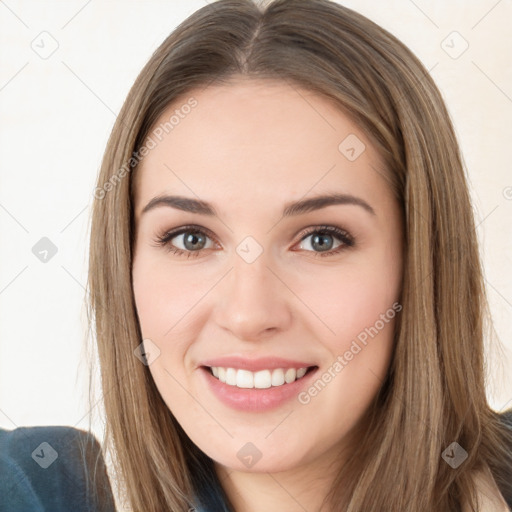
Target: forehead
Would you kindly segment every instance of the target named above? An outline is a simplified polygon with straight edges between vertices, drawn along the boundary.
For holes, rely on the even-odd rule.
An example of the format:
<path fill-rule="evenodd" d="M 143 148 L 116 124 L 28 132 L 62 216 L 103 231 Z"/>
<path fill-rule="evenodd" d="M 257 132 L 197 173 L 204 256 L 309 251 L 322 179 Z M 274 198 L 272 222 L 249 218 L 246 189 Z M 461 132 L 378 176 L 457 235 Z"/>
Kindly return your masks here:
<path fill-rule="evenodd" d="M 282 202 L 304 196 L 309 190 L 343 192 L 346 187 L 353 193 L 364 193 L 364 188 L 382 187 L 382 166 L 379 156 L 360 128 L 330 99 L 283 81 L 238 79 L 227 84 L 210 86 L 193 90 L 175 100 L 166 109 L 150 131 L 147 145 L 152 147 L 143 158 L 136 174 L 136 216 L 152 197 L 165 193 L 192 194 L 209 201 L 216 202 L 216 198 L 238 200 L 263 198 Z"/>

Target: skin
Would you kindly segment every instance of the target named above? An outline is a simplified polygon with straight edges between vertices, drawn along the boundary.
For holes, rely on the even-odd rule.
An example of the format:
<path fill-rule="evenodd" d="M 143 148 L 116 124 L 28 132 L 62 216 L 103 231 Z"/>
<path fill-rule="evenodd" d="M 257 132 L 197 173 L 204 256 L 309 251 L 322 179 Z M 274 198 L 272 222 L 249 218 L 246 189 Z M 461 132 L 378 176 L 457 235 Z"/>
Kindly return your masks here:
<path fill-rule="evenodd" d="M 191 439 L 215 461 L 218 475 L 237 511 L 276 510 L 318 510 L 331 482 L 334 466 L 342 463 L 345 450 L 358 449 L 347 441 L 386 377 L 393 348 L 394 319 L 389 321 L 307 405 L 293 399 L 270 412 L 238 412 L 221 403 L 205 385 L 199 366 L 205 359 L 226 355 L 273 356 L 315 362 L 320 377 L 348 350 L 353 340 L 399 300 L 402 275 L 403 230 L 400 209 L 384 176 L 384 165 L 366 135 L 328 99 L 284 82 L 236 77 L 229 83 L 195 90 L 171 104 L 156 124 L 163 122 L 192 95 L 199 104 L 145 156 L 136 176 L 133 287 L 142 334 L 160 348 L 160 355 L 148 366 L 161 396 Z M 177 256 L 154 241 L 168 231 L 190 224 L 204 228 L 208 237 L 199 257 Z M 374 215 L 357 204 L 333 205 L 293 217 L 281 218 L 286 203 L 333 191 L 360 197 L 374 209 Z M 211 202 L 219 215 L 211 217 L 163 206 L 141 213 L 152 198 L 165 194 L 181 195 Z M 335 225 L 352 235 L 355 244 L 333 253 L 343 243 L 333 234 L 331 255 L 326 257 L 313 241 L 315 233 L 300 237 L 305 228 Z M 337 147 L 350 134 L 355 134 L 367 147 L 356 160 L 350 162 Z M 252 236 L 264 251 L 253 263 L 247 263 L 235 250 L 246 236 Z M 263 454 L 260 460 L 248 470 L 236 454 L 249 441 Z M 184 236 L 176 235 L 171 243 L 185 251 Z"/>

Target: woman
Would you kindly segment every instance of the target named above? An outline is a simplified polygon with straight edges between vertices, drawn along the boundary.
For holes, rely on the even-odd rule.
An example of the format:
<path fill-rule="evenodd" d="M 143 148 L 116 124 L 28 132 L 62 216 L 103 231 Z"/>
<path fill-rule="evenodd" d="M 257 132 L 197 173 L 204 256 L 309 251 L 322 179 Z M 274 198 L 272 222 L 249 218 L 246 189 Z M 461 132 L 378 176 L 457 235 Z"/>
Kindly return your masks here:
<path fill-rule="evenodd" d="M 470 201 L 456 138 L 440 94 L 424 67 L 401 42 L 363 16 L 327 0 L 276 0 L 261 8 L 249 1 L 221 0 L 195 12 L 164 41 L 141 72 L 127 98 L 109 140 L 95 193 L 90 250 L 91 311 L 97 336 L 107 421 L 106 442 L 112 444 L 127 504 L 134 511 L 190 510 L 431 511 L 507 510 L 506 498 L 512 500 L 510 427 L 487 404 L 483 370 L 484 290 Z"/>

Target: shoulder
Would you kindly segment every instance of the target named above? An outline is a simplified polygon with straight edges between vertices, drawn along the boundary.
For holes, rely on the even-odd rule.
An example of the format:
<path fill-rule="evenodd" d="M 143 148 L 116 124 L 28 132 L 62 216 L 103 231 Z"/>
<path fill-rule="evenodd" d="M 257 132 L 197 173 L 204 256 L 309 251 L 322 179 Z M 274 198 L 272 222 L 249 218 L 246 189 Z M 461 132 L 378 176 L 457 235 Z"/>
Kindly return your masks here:
<path fill-rule="evenodd" d="M 16 512 L 24 510 L 30 510 L 34 512 L 44 512 L 44 508 L 31 484 L 30 480 L 22 469 L 17 463 L 15 459 L 0 451 L 0 509 L 5 510 L 12 510 Z"/>
<path fill-rule="evenodd" d="M 512 430 L 512 408 L 509 409 L 501 413 L 500 416 L 501 421 Z"/>
<path fill-rule="evenodd" d="M 475 472 L 473 479 L 478 497 L 479 505 L 479 511 L 484 512 L 511 512 L 503 496 L 499 490 L 489 468 Z M 464 512 L 469 512 L 469 509 L 465 509 Z"/>
<path fill-rule="evenodd" d="M 11 431 L 0 429 L 0 509 L 15 512 L 26 510 L 40 511 L 49 510 L 57 512 L 72 509 L 76 512 L 84 510 L 97 511 L 114 511 L 112 494 L 99 443 L 91 433 L 71 427 L 63 426 L 37 426 L 35 427 L 20 427 Z"/>
<path fill-rule="evenodd" d="M 509 434 L 504 441 L 505 449 L 512 455 L 512 408 L 511 408 L 503 412 L 499 413 L 499 418 L 503 424 L 507 429 Z M 502 489 L 503 497 L 504 495 L 505 500 L 512 511 L 512 486 L 510 485 Z M 505 468 L 505 475 L 502 476 L 502 479 L 507 482 L 512 483 L 512 464 L 509 463 Z"/>
<path fill-rule="evenodd" d="M 502 512 L 510 512 L 512 506 L 511 497 L 507 494 L 505 497 L 500 490 L 488 466 L 474 474 L 474 478 L 475 488 L 477 491 L 482 512 L 493 511 Z M 499 414 L 500 421 L 509 429 L 511 434 L 510 438 L 510 442 L 507 447 L 512 453 L 512 409 L 509 409 Z M 509 468 L 510 472 L 510 476 L 512 479 L 512 468 Z"/>

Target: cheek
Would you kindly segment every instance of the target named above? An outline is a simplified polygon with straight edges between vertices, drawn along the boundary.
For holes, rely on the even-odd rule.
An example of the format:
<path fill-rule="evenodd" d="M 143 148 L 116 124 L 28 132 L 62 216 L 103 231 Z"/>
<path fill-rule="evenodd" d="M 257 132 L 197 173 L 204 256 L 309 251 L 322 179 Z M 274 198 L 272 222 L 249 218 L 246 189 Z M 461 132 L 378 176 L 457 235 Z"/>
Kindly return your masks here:
<path fill-rule="evenodd" d="M 157 279 L 155 269 L 149 265 L 140 257 L 133 267 L 132 273 L 134 297 L 141 330 L 144 338 L 152 338 L 157 337 L 162 328 L 162 322 L 164 317 L 162 310 L 163 303 L 162 298 L 163 287 L 161 281 Z"/>
<path fill-rule="evenodd" d="M 329 329 L 322 329 L 326 333 L 319 339 L 330 354 L 330 360 L 326 360 L 316 382 L 301 398 L 301 402 L 310 408 L 311 414 L 323 414 L 329 417 L 330 424 L 339 426 L 341 430 L 348 430 L 364 412 L 384 381 L 388 370 L 393 348 L 395 321 L 402 307 L 398 302 L 400 290 L 401 275 L 400 258 L 396 253 L 390 259 L 383 251 L 382 255 L 374 253 L 371 258 L 358 260 L 357 264 L 341 267 L 338 278 L 331 274 L 318 282 L 310 296 L 312 308 L 317 307 L 318 315 Z"/>
<path fill-rule="evenodd" d="M 199 329 L 193 321 L 193 315 L 187 315 L 198 298 L 193 297 L 201 292 L 188 281 L 185 273 L 175 269 L 170 269 L 164 258 L 154 256 L 141 251 L 134 260 L 132 271 L 133 289 L 136 307 L 143 339 L 149 339 L 158 346 L 160 354 L 149 366 L 150 373 L 165 402 L 171 411 L 187 410 L 192 416 L 199 411 L 194 411 L 194 402 L 190 402 L 190 395 L 184 391 L 183 385 L 188 375 L 185 363 L 188 346 L 188 339 L 193 338 L 194 329 Z"/>
<path fill-rule="evenodd" d="M 181 382 L 188 378 L 193 370 L 189 352 L 194 340 L 199 338 L 208 314 L 208 302 L 205 296 L 219 278 L 216 274 L 211 276 L 199 272 L 192 267 L 182 267 L 170 263 L 167 255 L 157 255 L 145 253 L 141 251 L 133 262 L 132 274 L 134 298 L 143 339 L 150 339 L 160 349 L 160 355 L 149 367 L 157 386 L 167 396 L 173 396 L 173 404 L 187 400 L 186 394 L 181 397 L 183 390 L 172 377 L 176 378 Z"/>
<path fill-rule="evenodd" d="M 399 268 L 387 268 L 380 264 L 373 263 L 366 265 L 340 266 L 339 270 L 312 277 L 305 277 L 301 278 L 298 295 L 304 297 L 309 307 L 322 322 L 324 327 L 319 327 L 318 333 L 325 332 L 324 338 L 335 348 L 343 349 L 346 343 L 377 323 L 378 330 L 385 330 L 382 321 L 383 315 L 386 326 L 395 315 L 393 310 L 389 312 L 399 296 Z"/>
<path fill-rule="evenodd" d="M 330 290 L 338 300 L 326 309 L 324 320 L 336 334 L 332 335 L 325 329 L 326 334 L 317 338 L 329 354 L 325 359 L 315 381 L 298 396 L 298 401 L 310 417 L 322 418 L 324 428 L 316 433 L 318 437 L 315 441 L 320 446 L 332 443 L 344 436 L 354 427 L 372 402 L 385 380 L 388 373 L 393 351 L 395 320 L 401 308 L 396 299 L 383 284 L 380 288 L 366 274 L 367 281 L 360 279 L 353 281 L 345 281 L 343 292 Z"/>
<path fill-rule="evenodd" d="M 165 262 L 165 258 L 157 257 L 141 254 L 134 262 L 132 271 L 134 296 L 140 324 L 143 336 L 162 340 L 165 337 L 172 336 L 174 331 L 182 327 L 182 322 L 187 322 L 187 315 L 194 305 L 204 293 L 204 279 L 202 284 L 195 280 L 197 273 L 186 271 L 177 267 L 172 268 Z"/>

